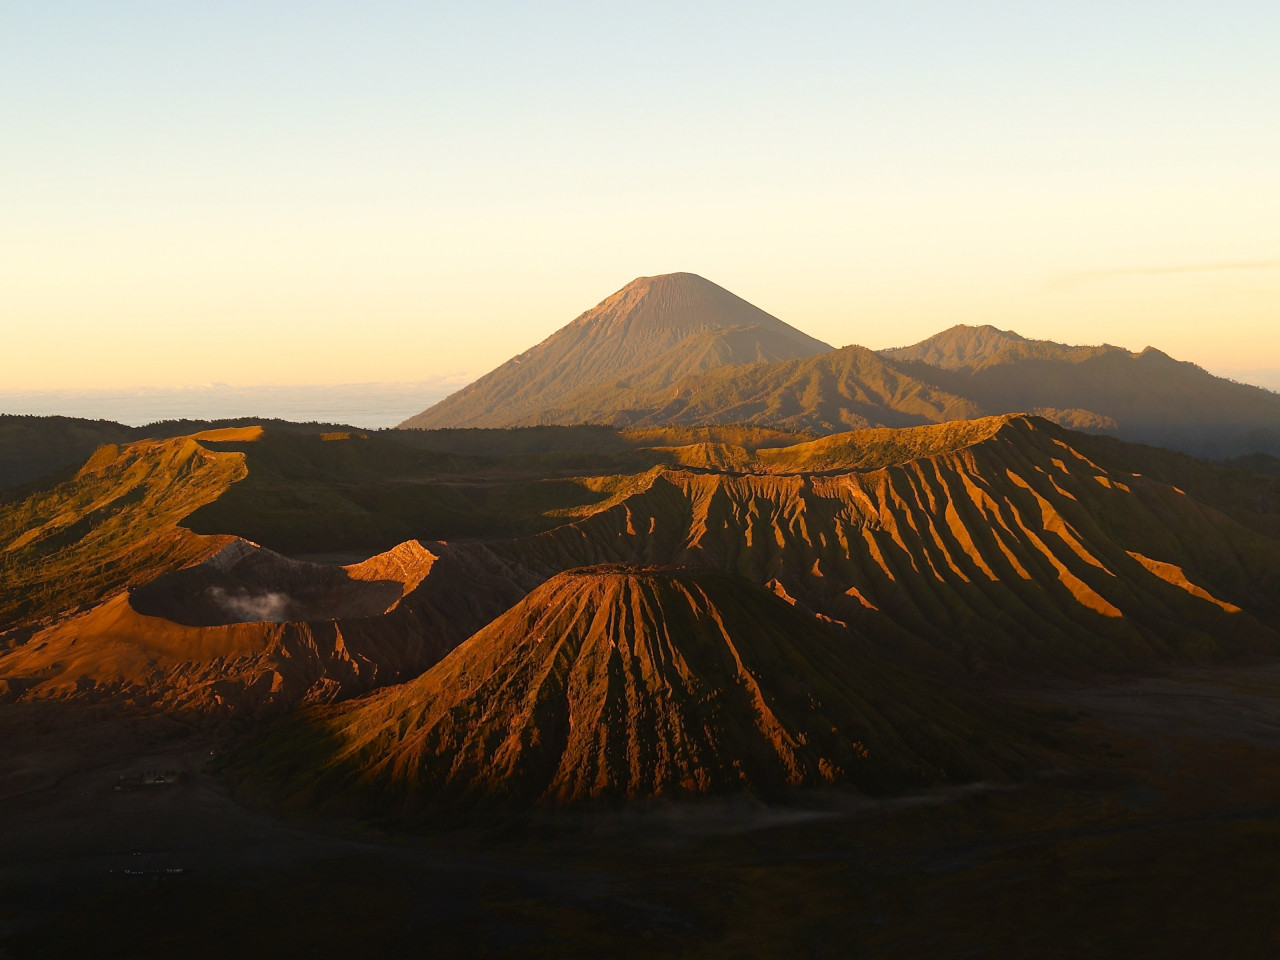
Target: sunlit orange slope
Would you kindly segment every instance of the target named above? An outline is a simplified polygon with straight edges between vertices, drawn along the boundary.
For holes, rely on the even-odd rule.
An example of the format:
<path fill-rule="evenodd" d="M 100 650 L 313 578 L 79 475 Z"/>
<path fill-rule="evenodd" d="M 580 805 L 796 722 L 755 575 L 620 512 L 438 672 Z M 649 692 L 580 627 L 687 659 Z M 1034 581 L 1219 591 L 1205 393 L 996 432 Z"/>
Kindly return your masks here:
<path fill-rule="evenodd" d="M 339 708 L 307 711 L 273 731 L 237 762 L 307 803 L 412 815 L 440 805 L 568 803 L 592 799 L 686 795 L 744 789 L 759 793 L 842 782 L 873 790 L 1004 776 L 1039 753 L 1010 736 L 989 738 L 997 712 L 954 690 L 949 693 L 880 662 L 865 645 L 738 577 L 711 571 L 609 567 L 569 571 L 551 579 L 417 680 Z"/>

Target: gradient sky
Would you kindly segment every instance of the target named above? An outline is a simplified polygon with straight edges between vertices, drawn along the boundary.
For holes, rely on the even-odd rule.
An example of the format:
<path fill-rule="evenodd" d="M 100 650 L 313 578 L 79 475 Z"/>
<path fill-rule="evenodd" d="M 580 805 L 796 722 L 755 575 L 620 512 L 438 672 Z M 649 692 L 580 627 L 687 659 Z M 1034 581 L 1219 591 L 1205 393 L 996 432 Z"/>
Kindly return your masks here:
<path fill-rule="evenodd" d="M 14 389 L 147 385 L 353 382 L 483 372 L 541 339 L 636 276 L 684 270 L 700 273 L 822 340 L 879 347 L 911 343 L 955 323 L 992 323 L 1027 336 L 1160 349 L 1216 370 L 1280 366 L 1280 3 L 997 3 L 269 3 L 0 2 L 0 387 Z"/>

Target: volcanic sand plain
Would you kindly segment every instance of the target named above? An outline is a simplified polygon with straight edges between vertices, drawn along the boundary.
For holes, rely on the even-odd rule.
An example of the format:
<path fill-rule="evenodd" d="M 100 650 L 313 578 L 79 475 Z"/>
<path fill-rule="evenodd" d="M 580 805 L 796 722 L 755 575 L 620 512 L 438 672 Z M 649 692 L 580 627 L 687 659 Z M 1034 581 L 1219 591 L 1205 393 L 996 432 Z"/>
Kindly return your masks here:
<path fill-rule="evenodd" d="M 1102 684 L 999 690 L 1051 720 L 1063 766 L 1021 786 L 978 784 L 873 800 L 846 791 L 803 794 L 780 806 L 725 799 L 540 815 L 517 822 L 395 833 L 370 823 L 276 816 L 207 772 L 219 739 L 168 719 L 96 715 L 62 723 L 39 709 L 7 713 L 0 762 L 8 788 L 0 800 L 0 956 L 87 955 L 118 944 L 121 955 L 149 956 L 177 948 L 186 956 L 563 956 L 567 955 L 784 956 L 1269 956 L 1280 946 L 1280 922 L 1274 915 L 1280 845 L 1280 661 L 1174 671 Z M 180 770 L 180 782 L 116 791 L 118 779 L 149 770 Z"/>

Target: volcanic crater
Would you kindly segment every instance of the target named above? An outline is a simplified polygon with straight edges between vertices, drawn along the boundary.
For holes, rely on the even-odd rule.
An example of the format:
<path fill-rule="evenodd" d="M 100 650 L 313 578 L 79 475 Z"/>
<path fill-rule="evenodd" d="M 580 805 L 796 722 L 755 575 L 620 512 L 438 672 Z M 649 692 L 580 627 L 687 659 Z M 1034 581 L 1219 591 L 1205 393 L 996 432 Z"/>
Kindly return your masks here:
<path fill-rule="evenodd" d="M 164 618 L 187 626 L 201 627 L 260 622 L 304 622 L 375 617 L 389 612 L 420 582 L 430 568 L 432 556 L 424 551 L 414 557 L 408 544 L 397 549 L 399 563 L 379 557 L 346 568 L 292 559 L 238 538 L 204 562 L 168 573 L 131 591 L 129 603 L 141 615 Z"/>

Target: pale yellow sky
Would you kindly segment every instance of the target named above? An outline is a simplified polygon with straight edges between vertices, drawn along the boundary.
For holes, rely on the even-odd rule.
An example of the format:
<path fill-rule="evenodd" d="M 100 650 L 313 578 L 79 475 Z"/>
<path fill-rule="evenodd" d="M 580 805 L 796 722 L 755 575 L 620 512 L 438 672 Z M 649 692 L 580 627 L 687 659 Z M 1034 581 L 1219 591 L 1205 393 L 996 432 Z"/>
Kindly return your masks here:
<path fill-rule="evenodd" d="M 458 373 L 480 374 L 538 341 L 636 276 L 683 270 L 699 273 L 824 341 L 877 348 L 911 343 L 956 323 L 989 323 L 1040 339 L 1157 348 L 1215 370 L 1280 366 L 1280 123 L 1275 116 L 1277 14 L 1257 6 L 1195 17 L 1154 4 L 1082 4 L 1066 14 L 955 11 L 949 4 L 908 4 L 898 13 L 802 7 L 781 20 L 769 5 L 680 6 L 683 31 L 571 6 L 547 18 L 500 4 L 467 15 L 395 5 L 376 15 L 283 7 L 271 17 L 238 3 L 199 12 L 72 4 L 78 17 L 22 9 L 0 21 L 0 83 L 26 93 L 0 104 L 0 320 L 5 334 L 0 389 L 415 380 Z"/>

